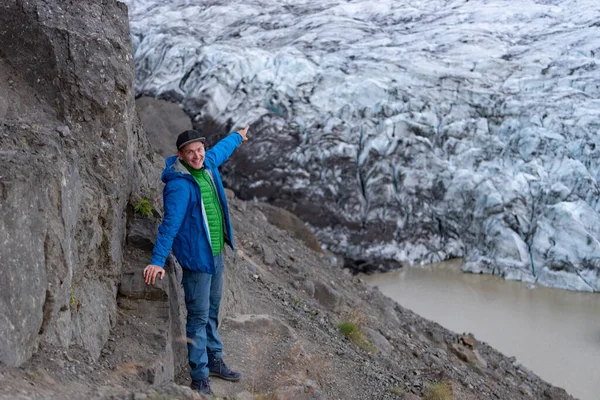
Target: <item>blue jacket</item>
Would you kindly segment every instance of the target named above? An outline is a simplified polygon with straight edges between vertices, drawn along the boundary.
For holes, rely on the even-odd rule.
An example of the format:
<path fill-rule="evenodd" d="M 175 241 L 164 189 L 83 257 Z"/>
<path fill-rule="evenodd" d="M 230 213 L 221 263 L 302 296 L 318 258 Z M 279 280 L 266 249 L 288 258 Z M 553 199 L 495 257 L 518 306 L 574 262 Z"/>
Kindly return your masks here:
<path fill-rule="evenodd" d="M 176 258 L 183 267 L 191 270 L 214 274 L 215 268 L 210 241 L 209 232 L 202 202 L 200 189 L 198 184 L 190 173 L 178 160 L 177 155 L 166 159 L 166 167 L 162 174 L 161 178 L 165 185 L 163 190 L 164 214 L 152 255 L 151 264 L 163 267 L 166 260 L 172 248 Z M 221 179 L 219 174 L 218 167 L 227 160 L 242 141 L 242 137 L 237 133 L 232 133 L 220 141 L 211 149 L 205 152 L 204 167 L 212 177 L 223 212 L 225 241 L 234 251 L 233 237 L 226 197 Z"/>

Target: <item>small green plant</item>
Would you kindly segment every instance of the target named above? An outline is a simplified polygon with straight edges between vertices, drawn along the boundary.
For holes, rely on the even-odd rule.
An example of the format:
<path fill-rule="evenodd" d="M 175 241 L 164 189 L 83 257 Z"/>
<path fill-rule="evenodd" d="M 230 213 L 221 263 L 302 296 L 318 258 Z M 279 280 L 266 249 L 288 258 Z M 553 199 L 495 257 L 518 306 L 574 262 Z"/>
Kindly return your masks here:
<path fill-rule="evenodd" d="M 442 381 L 440 382 L 432 383 L 427 385 L 423 397 L 424 400 L 452 400 L 454 399 L 451 382 L 447 381 Z"/>
<path fill-rule="evenodd" d="M 74 311 L 78 312 L 81 304 L 79 300 L 77 298 L 75 294 L 75 292 L 74 285 L 72 285 L 70 293 L 70 299 L 69 304 L 70 308 L 76 310 Z"/>
<path fill-rule="evenodd" d="M 400 395 L 404 393 L 404 389 L 401 387 L 394 387 L 390 390 L 392 394 L 396 395 Z"/>
<path fill-rule="evenodd" d="M 358 325 L 357 326 L 354 322 L 348 321 L 344 321 L 340 323 L 339 323 L 337 327 L 343 335 L 349 338 L 351 338 L 357 335 L 359 330 Z"/>
<path fill-rule="evenodd" d="M 143 217 L 147 217 L 153 214 L 153 209 L 148 200 L 144 199 L 141 199 L 134 207 L 135 212 L 140 213 Z"/>
<path fill-rule="evenodd" d="M 349 339 L 353 343 L 360 348 L 368 352 L 374 352 L 375 349 L 365 336 L 363 332 L 360 327 L 360 325 L 352 321 L 343 321 L 337 325 L 337 326 L 341 333 Z"/>
<path fill-rule="evenodd" d="M 28 375 L 30 379 L 34 380 L 38 380 L 40 379 L 40 375 L 36 372 L 32 371 L 28 371 L 27 374 Z"/>
<path fill-rule="evenodd" d="M 292 303 L 297 307 L 301 307 L 305 304 L 303 300 L 299 298 L 294 297 L 292 300 Z"/>

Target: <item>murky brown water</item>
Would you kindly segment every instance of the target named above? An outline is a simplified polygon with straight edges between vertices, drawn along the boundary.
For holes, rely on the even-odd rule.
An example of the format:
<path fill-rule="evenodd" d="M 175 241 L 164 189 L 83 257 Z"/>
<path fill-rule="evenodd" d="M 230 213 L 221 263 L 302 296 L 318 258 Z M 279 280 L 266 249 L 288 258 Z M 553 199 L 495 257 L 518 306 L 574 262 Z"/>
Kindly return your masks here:
<path fill-rule="evenodd" d="M 382 292 L 403 306 L 458 333 L 473 332 L 478 340 L 486 342 L 508 356 L 515 356 L 518 361 L 552 384 L 566 389 L 570 394 L 583 400 L 600 400 L 600 295 L 540 287 L 530 288 L 524 283 L 504 280 L 495 276 L 466 274 L 460 271 L 460 259 L 442 263 L 423 266 L 406 267 L 401 270 L 363 278 L 370 284 L 379 287 Z"/>

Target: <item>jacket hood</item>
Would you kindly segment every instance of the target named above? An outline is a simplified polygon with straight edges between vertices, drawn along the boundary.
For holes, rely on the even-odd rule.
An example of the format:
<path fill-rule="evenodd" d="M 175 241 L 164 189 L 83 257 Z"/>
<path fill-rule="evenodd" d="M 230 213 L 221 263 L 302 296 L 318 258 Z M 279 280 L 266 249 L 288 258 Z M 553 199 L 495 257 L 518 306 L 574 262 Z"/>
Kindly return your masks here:
<path fill-rule="evenodd" d="M 163 171 L 161 176 L 161 180 L 165 183 L 171 180 L 179 178 L 185 178 L 187 174 L 187 176 L 192 177 L 190 173 L 178 160 L 178 156 L 173 156 L 166 159 L 165 162 L 166 167 Z"/>

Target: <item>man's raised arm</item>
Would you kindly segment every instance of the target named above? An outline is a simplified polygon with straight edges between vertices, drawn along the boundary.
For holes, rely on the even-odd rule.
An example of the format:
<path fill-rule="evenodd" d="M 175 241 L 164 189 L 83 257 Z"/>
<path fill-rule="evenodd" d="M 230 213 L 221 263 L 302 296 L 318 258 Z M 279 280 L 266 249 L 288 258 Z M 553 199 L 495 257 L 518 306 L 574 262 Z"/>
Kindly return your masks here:
<path fill-rule="evenodd" d="M 226 137 L 218 142 L 216 145 L 205 153 L 205 161 L 208 161 L 212 166 L 217 167 L 219 166 L 227 160 L 242 141 L 247 141 L 247 132 L 250 126 L 246 126 L 244 129 L 230 134 Z"/>

